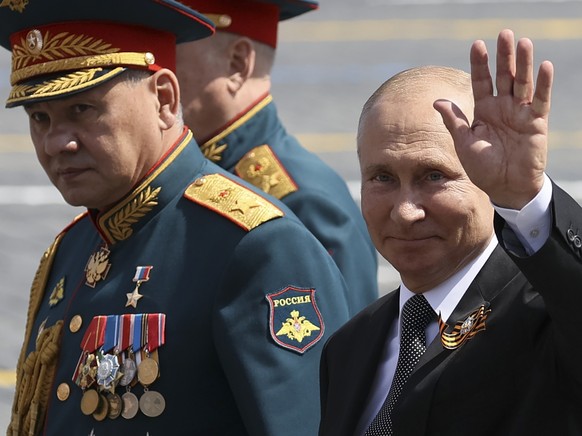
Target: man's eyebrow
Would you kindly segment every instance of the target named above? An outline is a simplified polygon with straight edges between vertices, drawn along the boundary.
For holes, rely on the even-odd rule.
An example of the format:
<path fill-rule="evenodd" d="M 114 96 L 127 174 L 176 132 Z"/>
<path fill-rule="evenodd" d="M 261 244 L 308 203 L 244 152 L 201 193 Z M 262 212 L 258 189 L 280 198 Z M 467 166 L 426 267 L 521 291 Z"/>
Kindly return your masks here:
<path fill-rule="evenodd" d="M 383 163 L 371 163 L 371 164 L 363 166 L 361 170 L 368 172 L 389 171 L 391 170 L 391 166 L 389 164 Z"/>

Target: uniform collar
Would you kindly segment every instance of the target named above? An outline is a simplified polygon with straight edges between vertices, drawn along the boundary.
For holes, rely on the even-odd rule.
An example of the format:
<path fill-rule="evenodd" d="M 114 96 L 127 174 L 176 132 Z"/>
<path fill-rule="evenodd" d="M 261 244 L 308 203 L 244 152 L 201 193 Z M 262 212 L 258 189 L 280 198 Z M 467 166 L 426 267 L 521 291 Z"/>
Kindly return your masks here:
<path fill-rule="evenodd" d="M 184 190 L 188 183 L 200 169 L 203 163 L 204 159 L 193 138 L 192 132 L 186 129 L 183 134 L 166 155 L 155 165 L 141 182 L 127 195 L 111 208 L 102 213 L 95 210 L 89 210 L 89 214 L 94 224 L 104 240 L 109 245 L 116 244 L 129 238 L 147 223 L 174 198 Z"/>
<path fill-rule="evenodd" d="M 248 151 L 257 146 L 265 144 L 267 139 L 279 123 L 273 98 L 270 94 L 266 94 L 238 115 L 212 137 L 201 145 L 202 154 L 210 160 L 227 169 L 232 168 Z"/>

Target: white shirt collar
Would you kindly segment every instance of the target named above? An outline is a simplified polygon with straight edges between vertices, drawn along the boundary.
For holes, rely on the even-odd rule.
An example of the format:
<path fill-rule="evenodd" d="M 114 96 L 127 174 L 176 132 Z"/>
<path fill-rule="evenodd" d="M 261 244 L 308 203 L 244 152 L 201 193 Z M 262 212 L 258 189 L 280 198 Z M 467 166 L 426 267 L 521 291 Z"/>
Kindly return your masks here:
<path fill-rule="evenodd" d="M 489 257 L 498 244 L 497 238 L 494 234 L 487 247 L 474 259 L 445 281 L 434 288 L 423 293 L 429 303 L 438 316 L 439 312 L 442 318 L 446 322 L 470 285 Z M 399 305 L 401 314 L 404 303 L 415 294 L 406 287 L 403 283 L 400 286 L 400 296 Z"/>

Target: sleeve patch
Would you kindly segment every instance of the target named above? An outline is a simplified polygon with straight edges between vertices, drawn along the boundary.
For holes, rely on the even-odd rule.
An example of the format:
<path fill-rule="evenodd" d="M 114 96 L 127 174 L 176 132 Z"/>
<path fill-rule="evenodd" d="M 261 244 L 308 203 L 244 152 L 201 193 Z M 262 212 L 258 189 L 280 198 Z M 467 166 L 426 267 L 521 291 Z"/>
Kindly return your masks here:
<path fill-rule="evenodd" d="M 302 354 L 317 343 L 323 337 L 325 329 L 323 319 L 315 300 L 315 289 L 303 289 L 289 286 L 284 289 L 266 296 L 270 306 L 269 321 L 269 329 L 273 340 L 280 346 Z"/>

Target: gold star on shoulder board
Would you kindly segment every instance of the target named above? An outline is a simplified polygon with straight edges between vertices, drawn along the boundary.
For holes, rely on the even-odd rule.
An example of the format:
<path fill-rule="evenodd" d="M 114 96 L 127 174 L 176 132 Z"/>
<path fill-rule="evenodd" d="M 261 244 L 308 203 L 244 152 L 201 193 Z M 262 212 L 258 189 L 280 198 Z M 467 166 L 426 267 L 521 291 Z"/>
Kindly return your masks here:
<path fill-rule="evenodd" d="M 251 209 L 254 208 L 261 206 L 251 198 L 246 198 L 245 197 L 238 199 L 235 203 L 235 205 L 229 211 L 233 212 L 237 211 L 244 215 L 245 214 Z"/>

